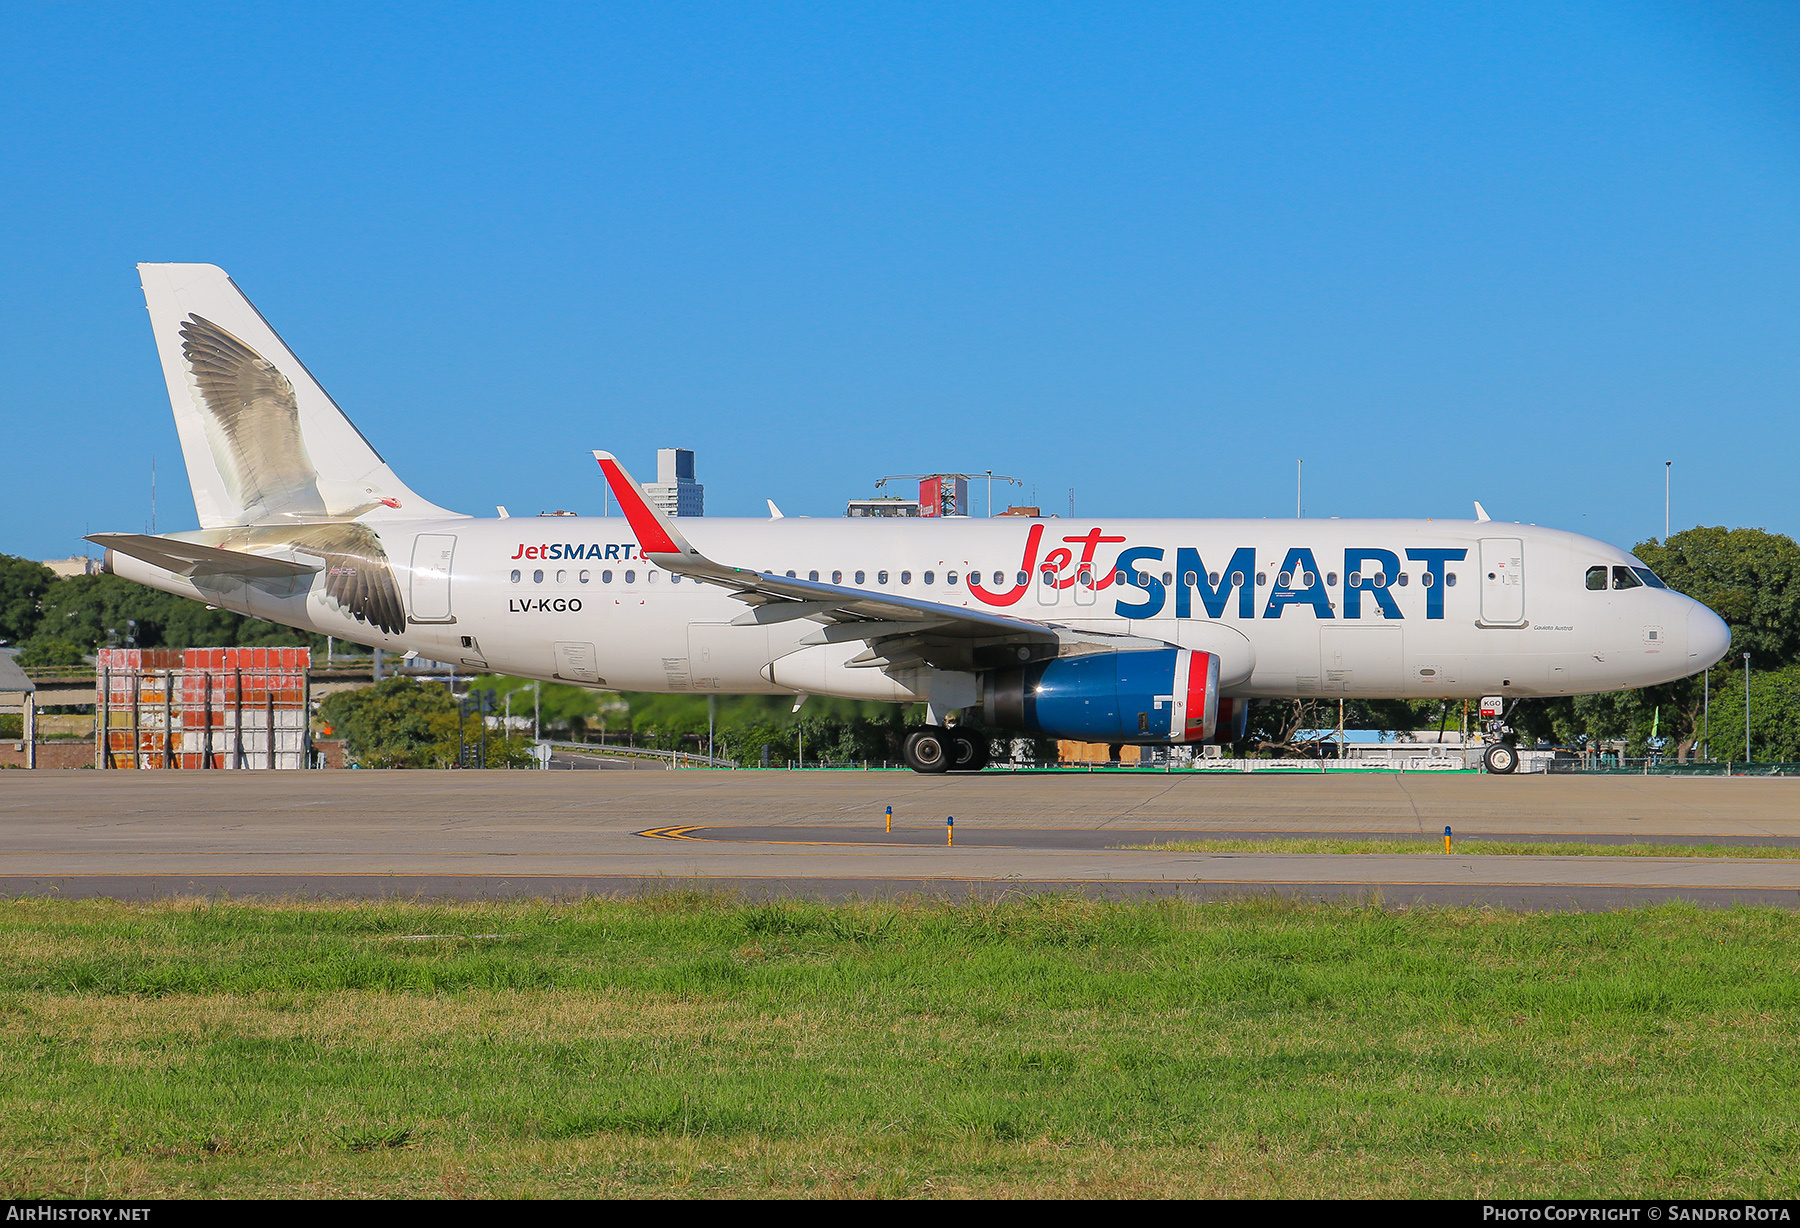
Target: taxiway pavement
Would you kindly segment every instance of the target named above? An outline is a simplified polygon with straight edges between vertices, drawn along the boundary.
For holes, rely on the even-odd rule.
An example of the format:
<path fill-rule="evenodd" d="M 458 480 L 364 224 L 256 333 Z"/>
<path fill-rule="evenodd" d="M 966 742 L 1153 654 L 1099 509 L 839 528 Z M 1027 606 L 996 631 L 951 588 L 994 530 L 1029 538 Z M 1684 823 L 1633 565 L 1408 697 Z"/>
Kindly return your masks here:
<path fill-rule="evenodd" d="M 1800 906 L 1800 860 L 1680 857 L 1681 843 L 1800 843 L 1800 780 L 1745 778 L 1074 773 L 925 777 L 899 772 L 139 772 L 43 771 L 0 774 L 0 895 L 151 897 L 199 894 L 371 897 L 561 895 L 695 885 L 728 887 L 753 895 L 879 896 L 901 892 L 964 895 L 1040 889 L 1207 899 L 1257 893 L 1548 908 L 1598 908 L 1665 899 Z M 1300 854 L 1281 851 L 1286 836 L 1401 836 L 1440 839 L 1446 824 L 1463 840 L 1482 837 L 1666 844 L 1669 856 L 1633 857 Z M 1235 853 L 1181 853 L 1119 846 L 1209 837 L 1264 840 L 1267 848 Z M 947 815 L 956 816 L 956 847 L 943 845 Z M 891 804 L 897 832 L 882 830 Z"/>

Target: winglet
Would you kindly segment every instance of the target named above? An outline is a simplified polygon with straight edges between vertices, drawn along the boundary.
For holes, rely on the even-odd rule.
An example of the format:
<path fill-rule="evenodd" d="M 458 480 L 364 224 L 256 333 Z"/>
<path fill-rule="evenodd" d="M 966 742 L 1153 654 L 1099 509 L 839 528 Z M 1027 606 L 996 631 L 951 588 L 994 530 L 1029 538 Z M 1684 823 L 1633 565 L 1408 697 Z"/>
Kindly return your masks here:
<path fill-rule="evenodd" d="M 651 505 L 640 487 L 610 452 L 595 450 L 592 454 L 598 463 L 645 555 L 677 555 L 695 558 L 702 557 L 667 519 Z"/>
<path fill-rule="evenodd" d="M 1476 513 L 1476 521 L 1481 522 L 1491 521 L 1491 517 L 1479 501 L 1475 501 L 1474 506 Z"/>
<path fill-rule="evenodd" d="M 766 500 L 769 511 L 771 520 L 775 520 L 785 518 L 784 515 L 776 505 L 772 499 Z"/>

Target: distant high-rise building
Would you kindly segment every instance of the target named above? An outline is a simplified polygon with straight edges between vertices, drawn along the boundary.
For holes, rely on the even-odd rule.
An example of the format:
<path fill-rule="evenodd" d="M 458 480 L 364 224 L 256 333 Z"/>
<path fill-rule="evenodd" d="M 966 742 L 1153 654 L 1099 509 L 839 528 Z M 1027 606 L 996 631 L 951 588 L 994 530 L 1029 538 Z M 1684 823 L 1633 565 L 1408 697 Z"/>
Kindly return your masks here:
<path fill-rule="evenodd" d="M 680 517 L 700 517 L 704 515 L 704 486 L 695 480 L 695 453 L 686 449 L 659 449 L 657 455 L 658 481 L 645 487 L 646 494 L 651 503 L 666 515 Z"/>

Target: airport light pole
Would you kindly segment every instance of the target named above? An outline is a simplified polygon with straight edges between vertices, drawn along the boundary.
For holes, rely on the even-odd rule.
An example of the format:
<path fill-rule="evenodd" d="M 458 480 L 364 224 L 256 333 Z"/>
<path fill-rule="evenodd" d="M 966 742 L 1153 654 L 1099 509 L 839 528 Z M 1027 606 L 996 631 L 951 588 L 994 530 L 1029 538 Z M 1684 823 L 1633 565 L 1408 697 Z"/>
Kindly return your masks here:
<path fill-rule="evenodd" d="M 1750 715 L 1751 710 L 1750 695 L 1750 653 L 1746 651 L 1743 655 L 1745 676 L 1744 681 L 1746 694 L 1745 699 L 1745 740 L 1746 764 L 1752 763 L 1751 750 Z"/>
<path fill-rule="evenodd" d="M 1703 728 L 1702 753 L 1710 760 L 1710 666 L 1703 675 Z"/>

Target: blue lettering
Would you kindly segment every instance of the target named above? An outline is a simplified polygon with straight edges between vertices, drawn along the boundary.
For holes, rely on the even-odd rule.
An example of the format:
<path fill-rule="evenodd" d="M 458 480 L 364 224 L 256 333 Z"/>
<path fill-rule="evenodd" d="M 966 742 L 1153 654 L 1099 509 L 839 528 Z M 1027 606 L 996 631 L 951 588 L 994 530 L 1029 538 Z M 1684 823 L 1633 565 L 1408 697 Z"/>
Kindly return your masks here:
<path fill-rule="evenodd" d="M 1193 589 L 1197 588 L 1207 615 L 1215 620 L 1222 617 L 1235 581 L 1239 596 L 1237 617 L 1247 619 L 1254 618 L 1254 592 L 1255 550 L 1246 546 L 1237 550 L 1220 576 L 1217 587 L 1211 584 L 1208 573 L 1198 551 L 1181 547 L 1177 552 L 1176 618 L 1191 618 L 1191 601 Z M 1195 576 L 1194 585 L 1190 587 L 1187 576 Z"/>
<path fill-rule="evenodd" d="M 1348 620 L 1360 619 L 1362 597 L 1370 594 L 1384 617 L 1397 620 L 1403 616 L 1388 587 L 1395 582 L 1401 566 L 1397 557 L 1391 550 L 1371 549 L 1347 549 L 1345 556 L 1344 618 Z M 1364 567 L 1365 563 L 1375 563 L 1374 569 Z M 1378 574 L 1381 578 L 1380 583 L 1375 582 Z"/>
<path fill-rule="evenodd" d="M 1141 560 L 1162 560 L 1164 552 L 1161 548 L 1141 547 L 1121 552 L 1114 565 L 1114 570 L 1125 574 L 1125 583 L 1142 588 L 1145 595 L 1141 603 L 1129 604 L 1121 600 L 1115 604 L 1115 616 L 1125 618 L 1153 618 L 1160 614 L 1166 601 L 1166 590 L 1160 579 L 1152 572 L 1144 572 L 1141 584 L 1137 564 Z"/>
<path fill-rule="evenodd" d="M 1287 576 L 1288 584 L 1282 585 L 1279 576 L 1263 615 L 1264 618 L 1278 618 L 1288 605 L 1306 604 L 1312 606 L 1318 619 L 1330 619 L 1334 617 L 1325 587 L 1312 553 L 1309 549 L 1296 548 L 1289 551 L 1281 569 L 1281 575 Z M 1310 577 L 1311 584 L 1304 583 Z"/>
<path fill-rule="evenodd" d="M 605 548 L 605 553 L 604 558 L 607 560 L 617 560 L 619 557 L 618 553 L 619 547 L 617 544 L 608 544 Z"/>
<path fill-rule="evenodd" d="M 1444 618 L 1444 597 L 1445 579 L 1444 564 L 1448 561 L 1459 561 L 1466 558 L 1467 549 L 1432 548 L 1428 549 L 1408 549 L 1406 553 L 1409 560 L 1426 563 L 1426 618 L 1440 620 Z"/>

